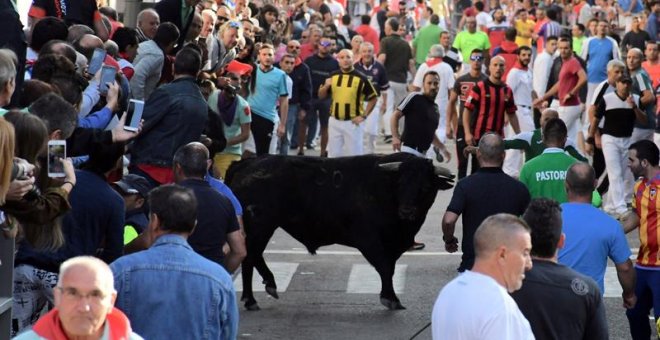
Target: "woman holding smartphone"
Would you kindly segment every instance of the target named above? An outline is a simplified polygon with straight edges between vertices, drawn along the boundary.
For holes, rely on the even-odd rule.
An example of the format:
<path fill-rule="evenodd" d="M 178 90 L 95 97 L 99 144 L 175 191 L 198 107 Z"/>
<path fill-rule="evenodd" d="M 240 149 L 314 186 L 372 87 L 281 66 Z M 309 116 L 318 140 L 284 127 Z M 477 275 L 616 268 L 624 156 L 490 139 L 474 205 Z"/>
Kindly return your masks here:
<path fill-rule="evenodd" d="M 15 156 L 36 165 L 34 172 L 36 179 L 34 187 L 21 200 L 9 200 L 0 208 L 6 213 L 16 218 L 22 227 L 24 237 L 33 247 L 53 250 L 62 246 L 64 242 L 59 217 L 70 209 L 68 196 L 77 181 L 71 160 L 65 158 L 56 160 L 61 162 L 63 178 L 51 178 L 47 176 L 48 170 L 46 165 L 48 133 L 45 123 L 34 114 L 12 110 L 3 117 L 15 127 Z"/>

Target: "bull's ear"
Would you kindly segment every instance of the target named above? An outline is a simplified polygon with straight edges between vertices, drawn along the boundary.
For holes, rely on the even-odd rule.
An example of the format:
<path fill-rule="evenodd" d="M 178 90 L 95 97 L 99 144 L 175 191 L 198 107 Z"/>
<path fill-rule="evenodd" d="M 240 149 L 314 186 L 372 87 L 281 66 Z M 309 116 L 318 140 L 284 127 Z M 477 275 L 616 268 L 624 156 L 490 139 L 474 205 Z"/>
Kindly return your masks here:
<path fill-rule="evenodd" d="M 434 165 L 434 171 L 435 175 L 453 179 L 455 177 L 451 172 L 450 170 L 444 167 L 436 165 Z"/>
<path fill-rule="evenodd" d="M 400 166 L 402 162 L 390 162 L 388 163 L 383 163 L 378 165 L 381 169 L 386 171 L 390 171 L 395 172 L 393 171 L 398 171 Z"/>

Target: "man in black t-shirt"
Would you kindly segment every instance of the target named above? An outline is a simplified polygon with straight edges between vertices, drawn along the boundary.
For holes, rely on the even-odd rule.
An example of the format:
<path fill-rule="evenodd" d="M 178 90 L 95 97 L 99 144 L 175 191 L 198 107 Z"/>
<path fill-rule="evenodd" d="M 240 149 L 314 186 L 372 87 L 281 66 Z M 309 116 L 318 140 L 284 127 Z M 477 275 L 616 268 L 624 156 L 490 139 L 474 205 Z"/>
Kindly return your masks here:
<path fill-rule="evenodd" d="M 204 179 L 211 164 L 209 160 L 209 150 L 202 144 L 195 141 L 179 148 L 174 156 L 174 175 L 176 183 L 182 186 L 193 190 L 198 201 L 197 214 L 197 223 L 194 230 L 187 240 L 194 251 L 208 259 L 221 265 L 231 274 L 237 269 L 246 255 L 246 249 L 244 236 L 239 226 L 235 211 L 230 200 L 211 187 Z M 230 250 L 226 257 L 223 251 L 223 246 L 225 242 L 229 245 Z"/>
<path fill-rule="evenodd" d="M 458 269 L 459 273 L 471 269 L 475 261 L 474 234 L 478 227 L 487 217 L 499 213 L 507 213 L 517 216 L 522 215 L 530 200 L 530 195 L 525 185 L 502 172 L 502 165 L 505 153 L 504 144 L 502 137 L 489 131 L 479 139 L 479 149 L 477 153 L 477 158 L 481 166 L 478 171 L 458 182 L 456 186 L 451 200 L 443 217 L 442 224 L 443 237 L 446 251 L 452 253 L 458 251 L 458 240 L 454 235 L 455 227 L 458 217 L 462 215 L 463 237 L 461 247 L 463 252 L 461 264 Z"/>
<path fill-rule="evenodd" d="M 468 157 L 464 155 L 463 151 L 467 144 L 465 144 L 462 117 L 466 101 L 470 91 L 479 81 L 484 81 L 489 78 L 482 72 L 483 60 L 483 53 L 480 49 L 476 49 L 471 52 L 470 59 L 470 71 L 457 79 L 454 86 L 451 90 L 447 111 L 447 121 L 442 123 L 446 123 L 447 126 L 446 130 L 448 139 L 456 138 L 456 146 L 458 166 L 458 180 L 462 179 L 467 175 Z M 473 155 L 472 160 L 472 167 L 471 174 L 476 171 L 478 164 L 476 159 Z M 456 103 L 458 99 L 460 102 L 458 114 L 456 112 Z"/>
<path fill-rule="evenodd" d="M 565 236 L 562 232 L 561 208 L 555 200 L 540 198 L 532 201 L 522 217 L 531 229 L 532 248 L 531 253 L 533 263 L 532 270 L 525 272 L 525 278 L 521 289 L 511 294 L 521 311 L 529 322 L 536 339 L 560 339 L 564 340 L 581 339 L 608 339 L 608 331 L 604 305 L 598 285 L 592 279 L 558 263 L 557 259 L 558 249 L 563 247 Z"/>
<path fill-rule="evenodd" d="M 423 78 L 423 92 L 413 92 L 407 95 L 394 112 L 390 122 L 392 130 L 392 146 L 395 151 L 400 151 L 414 154 L 420 157 L 426 157 L 426 153 L 432 144 L 442 151 L 445 158 L 449 161 L 450 155 L 435 133 L 438 125 L 440 117 L 438 107 L 435 102 L 435 98 L 438 93 L 440 78 L 437 72 L 433 71 L 428 71 Z M 405 117 L 404 131 L 400 137 L 398 132 L 400 117 Z"/>

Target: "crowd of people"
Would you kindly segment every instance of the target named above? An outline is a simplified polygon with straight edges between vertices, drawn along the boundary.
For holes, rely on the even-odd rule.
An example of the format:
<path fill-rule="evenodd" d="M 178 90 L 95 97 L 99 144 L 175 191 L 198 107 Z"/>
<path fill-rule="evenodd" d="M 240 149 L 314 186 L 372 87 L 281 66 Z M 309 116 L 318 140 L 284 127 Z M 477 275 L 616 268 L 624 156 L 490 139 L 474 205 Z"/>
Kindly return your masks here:
<path fill-rule="evenodd" d="M 633 339 L 650 338 L 649 312 L 660 318 L 660 273 L 657 194 L 660 184 L 656 94 L 660 94 L 660 2 L 643 0 L 486 0 L 429 1 L 423 0 L 162 0 L 138 13 L 135 27 L 127 27 L 106 0 L 33 0 L 26 23 L 21 23 L 15 0 L 1 1 L 0 88 L 0 220 L 3 236 L 16 239 L 13 286 L 12 333 L 22 339 L 86 336 L 136 338 L 236 338 L 239 312 L 231 278 L 246 255 L 241 204 L 222 180 L 233 161 L 270 154 L 303 156 L 318 148 L 320 157 L 357 156 L 376 152 L 376 143 L 439 162 L 457 159 L 458 184 L 441 224 L 447 252 L 459 251 L 459 240 L 454 235 L 459 216 L 463 218 L 461 274 L 441 291 L 432 314 L 435 339 L 607 338 L 602 283 L 608 258 L 615 263 Z M 634 265 L 625 234 L 639 228 L 640 249 Z M 65 155 L 51 154 L 51 145 L 66 149 Z M 178 294 L 184 284 L 192 294 Z M 412 251 L 425 245 L 415 242 Z"/>

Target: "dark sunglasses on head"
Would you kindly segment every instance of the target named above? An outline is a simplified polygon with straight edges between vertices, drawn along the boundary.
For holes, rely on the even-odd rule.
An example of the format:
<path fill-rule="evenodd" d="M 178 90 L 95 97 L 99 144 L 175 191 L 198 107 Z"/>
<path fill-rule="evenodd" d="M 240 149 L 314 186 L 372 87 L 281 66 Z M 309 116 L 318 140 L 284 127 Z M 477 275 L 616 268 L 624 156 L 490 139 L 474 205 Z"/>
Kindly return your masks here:
<path fill-rule="evenodd" d="M 470 55 L 470 60 L 473 61 L 481 61 L 483 60 L 483 56 L 475 55 L 471 56 Z"/>
<path fill-rule="evenodd" d="M 241 27 L 240 23 L 234 21 L 230 21 L 229 26 L 231 28 L 237 29 Z"/>

